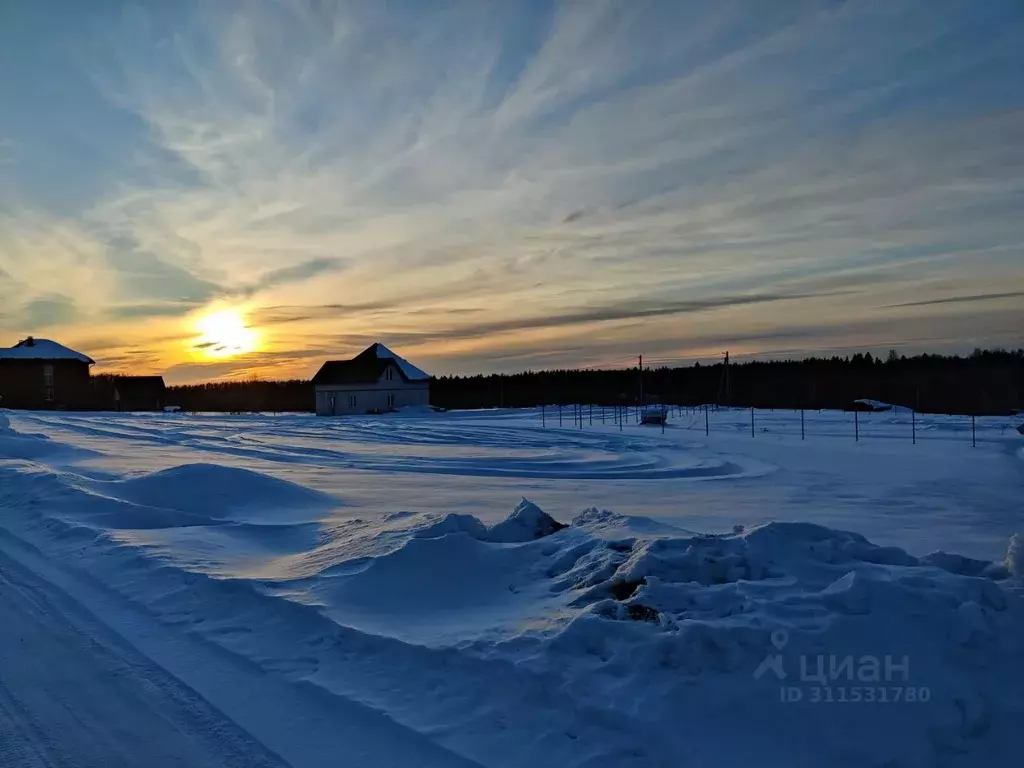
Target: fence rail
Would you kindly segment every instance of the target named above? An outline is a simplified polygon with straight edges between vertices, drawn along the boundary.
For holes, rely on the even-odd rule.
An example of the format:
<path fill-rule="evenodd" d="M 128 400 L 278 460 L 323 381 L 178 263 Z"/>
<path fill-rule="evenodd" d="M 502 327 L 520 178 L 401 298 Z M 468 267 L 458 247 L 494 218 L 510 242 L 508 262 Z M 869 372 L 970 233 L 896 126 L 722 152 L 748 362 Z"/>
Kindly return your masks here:
<path fill-rule="evenodd" d="M 793 410 L 718 407 L 713 405 L 695 406 L 664 405 L 668 413 L 668 424 L 660 424 L 660 431 L 682 430 L 703 431 L 705 435 L 747 433 L 752 440 L 765 435 L 798 436 L 800 440 L 816 437 L 847 438 L 855 442 L 902 439 L 915 445 L 919 442 L 939 439 L 959 441 L 976 448 L 979 442 L 1017 435 L 1020 417 L 929 414 L 921 414 L 911 409 L 899 407 L 884 411 Z M 609 406 L 578 404 L 545 406 L 538 409 L 542 426 L 570 426 L 576 429 L 617 427 L 620 432 L 628 425 L 658 430 L 658 425 L 641 425 L 642 408 L 632 405 Z"/>

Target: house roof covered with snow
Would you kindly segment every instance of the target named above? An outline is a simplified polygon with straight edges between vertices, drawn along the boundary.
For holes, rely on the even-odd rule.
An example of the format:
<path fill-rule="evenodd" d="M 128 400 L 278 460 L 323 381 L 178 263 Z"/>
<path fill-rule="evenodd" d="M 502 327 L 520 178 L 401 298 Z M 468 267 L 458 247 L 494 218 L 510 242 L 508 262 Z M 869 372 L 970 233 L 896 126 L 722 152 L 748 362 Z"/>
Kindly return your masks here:
<path fill-rule="evenodd" d="M 364 351 L 349 360 L 326 361 L 313 379 L 313 384 L 365 384 L 377 382 L 388 367 L 394 364 L 405 382 L 428 382 L 430 377 L 427 373 L 415 366 L 380 343 L 374 343 Z"/>
<path fill-rule="evenodd" d="M 51 340 L 28 337 L 12 347 L 8 348 L 0 348 L 0 360 L 6 359 L 27 360 L 73 360 L 92 365 L 94 361 L 87 356 Z"/>

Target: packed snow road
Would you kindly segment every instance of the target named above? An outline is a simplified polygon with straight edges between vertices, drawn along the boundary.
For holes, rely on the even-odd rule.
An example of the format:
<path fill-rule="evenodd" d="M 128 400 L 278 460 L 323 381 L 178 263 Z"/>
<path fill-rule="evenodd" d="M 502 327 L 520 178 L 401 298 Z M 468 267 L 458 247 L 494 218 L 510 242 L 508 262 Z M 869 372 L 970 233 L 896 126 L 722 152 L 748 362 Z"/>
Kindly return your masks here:
<path fill-rule="evenodd" d="M 364 765 L 401 767 L 418 764 L 438 768 L 473 768 L 477 764 L 457 756 L 360 703 L 275 679 L 214 645 L 158 621 L 140 605 L 131 603 L 57 559 L 51 560 L 4 528 L 0 536 L 0 765 L 20 768 L 122 766 L 249 767 Z"/>
<path fill-rule="evenodd" d="M 0 700 L 0 765 L 30 768 L 41 766 L 149 765 L 216 766 L 281 766 L 279 759 L 190 688 L 144 656 L 72 598 L 36 573 L 0 550 Z"/>
<path fill-rule="evenodd" d="M 682 414 L 665 433 L 631 424 L 544 425 L 538 412 L 501 411 L 327 420 L 301 416 L 214 417 L 0 412 L 0 765 L 485 766 L 489 768 L 576 766 L 965 766 L 1012 763 L 1019 751 L 1016 727 L 1024 716 L 1023 540 L 1009 538 L 1021 528 L 1022 440 L 1006 419 L 971 425 L 941 416 L 920 419 L 916 445 L 898 414 L 864 416 L 853 439 L 849 414 L 813 414 L 802 438 L 793 414 L 756 412 L 753 438 L 747 412 L 717 412 L 706 436 L 702 414 Z"/>

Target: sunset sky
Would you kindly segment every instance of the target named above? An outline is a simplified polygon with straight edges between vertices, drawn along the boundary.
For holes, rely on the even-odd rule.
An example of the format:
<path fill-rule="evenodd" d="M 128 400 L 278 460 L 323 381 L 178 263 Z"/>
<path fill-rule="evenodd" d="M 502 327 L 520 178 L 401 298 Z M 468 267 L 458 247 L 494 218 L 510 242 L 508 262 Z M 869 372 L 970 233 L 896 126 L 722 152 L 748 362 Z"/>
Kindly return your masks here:
<path fill-rule="evenodd" d="M 237 376 L 309 376 L 325 357 L 347 357 L 377 339 L 434 374 L 629 363 L 641 352 L 652 362 L 688 363 L 730 350 L 738 358 L 888 350 L 945 352 L 1024 344 L 1024 8 L 1020 0 L 943 0 L 722 2 L 401 2 L 0 0 L 0 347 L 30 335 L 56 339 L 97 359 L 96 371 L 162 372 L 171 383 Z"/>

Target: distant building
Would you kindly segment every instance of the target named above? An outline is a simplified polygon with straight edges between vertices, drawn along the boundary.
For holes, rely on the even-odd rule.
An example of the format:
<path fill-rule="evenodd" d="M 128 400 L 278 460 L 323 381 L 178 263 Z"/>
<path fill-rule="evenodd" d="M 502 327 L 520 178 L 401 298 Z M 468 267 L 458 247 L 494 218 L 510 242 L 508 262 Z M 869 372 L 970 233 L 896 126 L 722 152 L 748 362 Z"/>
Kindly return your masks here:
<path fill-rule="evenodd" d="M 105 374 L 92 377 L 95 398 L 94 407 L 103 410 L 126 411 L 162 411 L 166 404 L 166 388 L 162 376 L 132 376 Z"/>
<path fill-rule="evenodd" d="M 845 410 L 849 412 L 855 411 L 862 412 L 882 412 L 892 410 L 893 406 L 873 399 L 862 398 L 854 401 L 846 406 Z"/>
<path fill-rule="evenodd" d="M 29 337 L 10 348 L 0 348 L 0 407 L 28 409 L 83 409 L 91 406 L 90 366 L 95 363 L 91 358 L 53 341 Z"/>
<path fill-rule="evenodd" d="M 373 413 L 381 413 L 409 406 L 429 406 L 429 375 L 380 344 L 376 342 L 351 360 L 327 361 L 313 378 L 316 402 L 316 413 L 320 416 Z"/>

